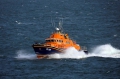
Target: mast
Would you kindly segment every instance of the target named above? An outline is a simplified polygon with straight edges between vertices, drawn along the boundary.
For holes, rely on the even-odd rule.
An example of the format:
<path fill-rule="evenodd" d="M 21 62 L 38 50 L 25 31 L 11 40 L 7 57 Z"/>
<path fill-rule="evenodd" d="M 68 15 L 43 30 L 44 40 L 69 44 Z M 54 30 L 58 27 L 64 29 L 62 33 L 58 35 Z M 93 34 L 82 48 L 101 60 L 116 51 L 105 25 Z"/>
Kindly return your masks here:
<path fill-rule="evenodd" d="M 59 27 L 63 33 L 63 26 L 62 28 L 63 22 L 63 18 L 60 18 L 59 25 Z"/>
<path fill-rule="evenodd" d="M 58 26 L 55 26 L 55 24 L 54 19 L 53 21 L 51 17 L 51 22 L 53 27 L 54 27 L 56 32 L 63 32 L 63 26 L 62 28 L 63 22 L 63 18 L 59 18 L 59 21 Z"/>
<path fill-rule="evenodd" d="M 62 28 L 63 22 L 63 17 L 62 20 L 60 20 L 58 24 L 59 24 L 57 28 L 56 26 L 56 31 L 61 32 L 63 32 L 63 26 Z"/>

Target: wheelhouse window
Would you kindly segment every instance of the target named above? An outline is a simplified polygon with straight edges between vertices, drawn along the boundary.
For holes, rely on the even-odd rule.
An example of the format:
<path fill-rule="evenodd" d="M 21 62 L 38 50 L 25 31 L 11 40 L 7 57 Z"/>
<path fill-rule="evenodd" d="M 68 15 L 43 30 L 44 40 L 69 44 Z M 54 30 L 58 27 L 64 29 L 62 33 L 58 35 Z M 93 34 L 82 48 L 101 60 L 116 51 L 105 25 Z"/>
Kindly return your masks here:
<path fill-rule="evenodd" d="M 46 40 L 46 42 L 63 42 L 63 40 L 57 40 L 51 39 L 53 40 Z"/>
<path fill-rule="evenodd" d="M 64 42 L 62 40 L 58 40 L 58 42 Z"/>
<path fill-rule="evenodd" d="M 67 44 L 70 44 L 70 42 L 66 41 Z"/>
<path fill-rule="evenodd" d="M 46 42 L 50 42 L 50 40 L 46 40 Z"/>
<path fill-rule="evenodd" d="M 51 40 L 51 42 L 54 42 L 54 40 Z"/>

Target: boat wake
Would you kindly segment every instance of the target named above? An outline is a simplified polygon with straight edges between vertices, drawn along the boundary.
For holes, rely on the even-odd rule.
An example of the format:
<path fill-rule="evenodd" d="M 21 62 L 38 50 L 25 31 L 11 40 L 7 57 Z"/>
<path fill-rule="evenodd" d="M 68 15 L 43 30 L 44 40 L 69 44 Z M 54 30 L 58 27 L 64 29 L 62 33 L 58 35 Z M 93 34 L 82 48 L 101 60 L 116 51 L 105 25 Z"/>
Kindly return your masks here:
<path fill-rule="evenodd" d="M 120 50 L 116 48 L 115 48 L 109 44 L 104 44 L 106 45 L 101 45 L 97 46 L 94 48 L 93 48 L 91 52 L 88 53 L 90 54 L 85 54 L 84 51 L 78 51 L 73 47 L 71 47 L 64 51 L 66 53 L 60 53 L 52 54 L 48 56 L 48 59 L 78 59 L 92 57 L 97 57 L 112 58 L 120 58 Z M 30 60 L 34 59 L 37 59 L 36 54 L 31 54 L 24 50 L 20 50 L 17 52 L 17 56 L 14 58 L 21 59 L 32 59 Z"/>

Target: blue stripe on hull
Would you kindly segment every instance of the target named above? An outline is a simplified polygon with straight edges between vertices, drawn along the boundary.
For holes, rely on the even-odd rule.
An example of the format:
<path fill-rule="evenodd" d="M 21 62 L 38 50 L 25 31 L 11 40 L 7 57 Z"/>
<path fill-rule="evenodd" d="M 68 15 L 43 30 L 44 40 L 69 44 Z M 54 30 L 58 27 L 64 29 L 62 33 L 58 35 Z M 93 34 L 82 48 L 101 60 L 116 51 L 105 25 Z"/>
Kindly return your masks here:
<path fill-rule="evenodd" d="M 34 50 L 36 54 L 47 55 L 48 54 L 59 53 L 60 51 L 50 48 L 42 47 L 34 47 Z"/>

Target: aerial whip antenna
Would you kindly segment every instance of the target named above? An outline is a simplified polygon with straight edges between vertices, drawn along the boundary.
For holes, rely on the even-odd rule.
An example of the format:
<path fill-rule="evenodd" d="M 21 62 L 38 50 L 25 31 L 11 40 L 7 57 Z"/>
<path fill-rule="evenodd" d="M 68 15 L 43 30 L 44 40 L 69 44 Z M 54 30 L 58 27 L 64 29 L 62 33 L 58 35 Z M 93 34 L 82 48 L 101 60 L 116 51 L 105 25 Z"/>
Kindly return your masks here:
<path fill-rule="evenodd" d="M 51 22 L 53 27 L 55 28 L 55 23 L 53 19 L 52 18 L 51 16 Z"/>
<path fill-rule="evenodd" d="M 60 22 L 59 20 L 59 28 L 62 32 L 63 30 L 63 26 L 62 28 L 63 22 L 63 18 L 59 18 Z"/>

